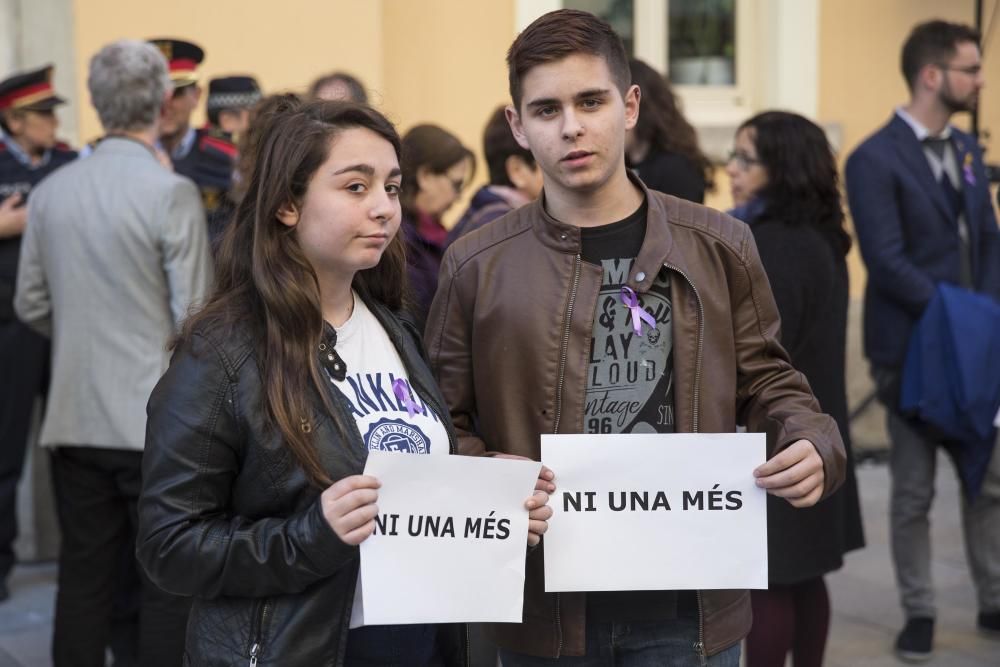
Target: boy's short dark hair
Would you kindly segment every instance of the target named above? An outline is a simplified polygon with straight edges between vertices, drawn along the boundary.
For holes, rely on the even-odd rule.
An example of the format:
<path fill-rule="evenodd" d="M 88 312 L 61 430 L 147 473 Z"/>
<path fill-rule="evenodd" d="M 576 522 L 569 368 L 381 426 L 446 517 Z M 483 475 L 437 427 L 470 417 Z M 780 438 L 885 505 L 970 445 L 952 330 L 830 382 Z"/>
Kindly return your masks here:
<path fill-rule="evenodd" d="M 535 167 L 535 162 L 531 151 L 520 146 L 515 139 L 505 116 L 505 106 L 500 106 L 492 114 L 484 130 L 483 139 L 483 149 L 489 172 L 490 184 L 514 187 L 507 174 L 506 165 L 507 159 L 512 156 L 520 157 L 529 167 Z"/>
<path fill-rule="evenodd" d="M 564 9 L 547 13 L 534 21 L 516 37 L 507 54 L 510 95 L 515 107 L 519 112 L 522 99 L 521 81 L 528 71 L 536 66 L 557 61 L 577 53 L 603 57 L 607 63 L 612 78 L 623 96 L 630 86 L 631 78 L 626 51 L 620 37 L 605 20 L 582 10 Z"/>
<path fill-rule="evenodd" d="M 970 42 L 979 46 L 981 37 L 979 32 L 972 27 L 967 25 L 947 22 L 942 20 L 934 20 L 917 25 L 911 32 L 903 46 L 901 58 L 901 69 L 910 91 L 914 91 L 920 71 L 929 64 L 944 64 L 955 55 L 957 46 L 962 43 Z"/>

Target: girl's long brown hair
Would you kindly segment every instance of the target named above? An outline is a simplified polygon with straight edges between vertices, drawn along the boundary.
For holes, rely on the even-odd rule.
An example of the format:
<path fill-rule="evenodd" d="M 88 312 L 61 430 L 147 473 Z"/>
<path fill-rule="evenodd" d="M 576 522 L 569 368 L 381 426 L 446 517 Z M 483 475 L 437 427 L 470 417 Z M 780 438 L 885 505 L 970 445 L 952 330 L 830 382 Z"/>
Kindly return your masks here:
<path fill-rule="evenodd" d="M 339 132 L 352 128 L 366 128 L 388 141 L 400 158 L 400 138 L 390 121 L 366 105 L 343 102 L 304 102 L 291 94 L 270 97 L 257 111 L 246 145 L 246 189 L 231 223 L 224 232 L 216 259 L 215 288 L 205 306 L 186 321 L 180 339 L 190 338 L 196 330 L 211 328 L 229 332 L 248 326 L 261 376 L 265 419 L 270 427 L 278 429 L 287 447 L 313 483 L 324 487 L 332 481 L 323 466 L 312 438 L 316 394 L 342 434 L 348 432 L 331 403 L 321 376 L 317 355 L 323 329 L 318 278 L 299 246 L 294 228 L 287 227 L 277 219 L 278 210 L 291 204 L 300 210 L 311 178 L 326 160 Z M 405 287 L 405 258 L 402 243 L 397 235 L 389 245 L 376 267 L 356 273 L 352 286 L 367 301 L 377 301 L 396 311 L 402 307 Z"/>
<path fill-rule="evenodd" d="M 707 189 L 714 189 L 714 167 L 699 146 L 696 131 L 683 115 L 676 97 L 667 79 L 645 62 L 634 58 L 629 60 L 633 84 L 639 85 L 641 92 L 641 105 L 640 114 L 634 132 L 640 140 L 649 142 L 654 150 L 680 154 L 703 173 Z"/>

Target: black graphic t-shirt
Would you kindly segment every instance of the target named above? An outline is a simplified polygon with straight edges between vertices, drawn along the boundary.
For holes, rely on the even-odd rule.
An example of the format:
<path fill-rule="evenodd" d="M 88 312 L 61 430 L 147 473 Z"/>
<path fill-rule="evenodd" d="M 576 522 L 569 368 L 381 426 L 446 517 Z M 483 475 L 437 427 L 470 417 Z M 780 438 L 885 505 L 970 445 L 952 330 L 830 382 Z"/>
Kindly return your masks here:
<path fill-rule="evenodd" d="M 640 334 L 635 333 L 631 311 L 623 302 L 622 289 L 631 273 L 646 232 L 647 205 L 645 201 L 634 213 L 620 221 L 594 228 L 582 228 L 582 260 L 603 268 L 603 277 L 595 314 L 587 380 L 584 427 L 586 433 L 674 433 L 674 425 L 671 308 L 669 274 L 662 268 L 647 292 L 637 295 L 639 305 L 655 319 L 655 329 L 642 320 Z M 694 593 L 668 591 L 631 591 L 627 592 L 595 592 L 587 594 L 587 614 L 591 620 L 625 622 L 668 620 L 697 609 Z M 621 567 L 628 567 L 627 555 L 623 553 Z"/>
<path fill-rule="evenodd" d="M 641 333 L 635 331 L 631 311 L 623 301 L 622 293 L 645 235 L 647 207 L 645 203 L 625 220 L 599 227 L 582 229 L 582 260 L 603 267 L 603 276 L 594 321 L 587 380 L 584 429 L 588 433 L 674 433 L 671 310 L 669 276 L 664 269 L 658 274 L 647 292 L 637 295 L 639 305 L 655 319 L 655 329 L 640 319 Z"/>

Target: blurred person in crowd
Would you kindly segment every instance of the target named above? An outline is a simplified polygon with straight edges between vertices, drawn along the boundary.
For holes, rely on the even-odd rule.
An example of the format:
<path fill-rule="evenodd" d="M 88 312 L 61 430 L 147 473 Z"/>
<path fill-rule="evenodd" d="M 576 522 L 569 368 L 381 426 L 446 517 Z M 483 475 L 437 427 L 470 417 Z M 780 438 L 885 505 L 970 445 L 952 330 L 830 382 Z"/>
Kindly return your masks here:
<path fill-rule="evenodd" d="M 201 99 L 202 89 L 199 83 L 198 66 L 203 62 L 205 55 L 202 47 L 190 42 L 172 38 L 156 38 L 148 41 L 158 48 L 168 61 L 171 81 L 174 85 L 172 96 L 164 108 L 161 122 L 159 144 L 170 159 L 174 170 L 179 174 L 191 179 L 198 187 L 203 202 L 211 241 L 216 242 L 233 211 L 228 199 L 237 157 L 237 148 L 231 139 L 219 128 L 211 126 L 195 129 L 191 123 L 191 117 Z"/>
<path fill-rule="evenodd" d="M 262 100 L 262 93 L 256 80 L 249 76 L 231 76 L 210 79 L 206 108 L 209 131 L 212 135 L 226 140 L 225 151 L 235 151 L 235 156 L 228 163 L 231 170 L 230 185 L 225 192 L 219 194 L 213 211 L 207 212 L 210 202 L 206 200 L 206 213 L 209 217 L 209 228 L 214 250 L 217 246 L 222 230 L 234 214 L 239 196 L 239 156 L 238 145 L 249 128 L 252 109 Z M 204 199 L 206 190 L 202 188 Z"/>
<path fill-rule="evenodd" d="M 458 138 L 443 128 L 430 124 L 416 125 L 404 135 L 402 142 L 403 191 L 401 197 L 403 215 L 402 234 L 407 250 L 408 275 L 413 298 L 412 311 L 421 331 L 436 290 L 441 259 L 446 245 L 448 232 L 441 222 L 441 216 L 458 200 L 462 191 L 471 180 L 475 170 L 475 159 L 471 150 L 464 146 Z"/>
<path fill-rule="evenodd" d="M 304 103 L 291 94 L 267 100 L 266 112 L 255 117 L 256 152 L 246 194 L 219 250 L 216 289 L 204 307 L 186 322 L 169 368 L 150 398 L 138 554 L 147 573 L 165 589 L 194 597 L 185 656 L 192 664 L 371 665 L 464 665 L 460 625 L 363 626 L 352 610 L 352 598 L 359 603 L 359 545 L 373 533 L 379 481 L 363 474 L 367 452 L 377 448 L 383 422 L 409 425 L 425 442 L 410 442 L 412 455 L 447 456 L 455 453 L 455 437 L 444 402 L 423 357 L 419 334 L 402 316 L 406 269 L 400 227 L 400 138 L 387 118 L 363 104 L 323 101 Z M 544 491 L 526 500 L 530 519 L 529 544 L 537 544 L 551 512 Z M 372 410 L 351 388 L 360 383 L 420 405 L 412 410 L 399 403 Z"/>
<path fill-rule="evenodd" d="M 313 100 L 344 101 L 351 101 L 364 104 L 368 104 L 368 96 L 364 85 L 358 78 L 345 72 L 338 71 L 317 78 L 310 86 L 308 93 L 308 97 Z"/>
<path fill-rule="evenodd" d="M 927 660 L 932 654 L 936 610 L 931 575 L 929 514 L 935 491 L 937 452 L 942 440 L 900 412 L 901 374 L 912 330 L 942 282 L 1000 299 L 1000 239 L 981 152 L 974 137 L 949 124 L 953 114 L 975 110 L 984 82 L 978 32 L 969 26 L 932 20 L 914 27 L 902 49 L 901 68 L 910 92 L 909 103 L 896 109 L 888 123 L 868 138 L 849 156 L 845 171 L 850 208 L 868 276 L 865 295 L 864 332 L 865 349 L 881 399 L 886 407 L 891 446 L 890 469 L 892 480 L 890 523 L 893 560 L 905 624 L 895 643 L 896 655 L 909 660 Z M 968 559 L 978 598 L 978 628 L 1000 638 L 1000 457 L 995 451 L 979 497 L 973 503 L 963 502 L 961 510 Z"/>
<path fill-rule="evenodd" d="M 749 471 L 758 486 L 798 507 L 809 507 L 836 490 L 843 478 L 844 452 L 835 422 L 824 414 L 777 340 L 779 317 L 748 226 L 717 211 L 648 189 L 625 165 L 625 136 L 639 114 L 639 88 L 632 83 L 623 42 L 607 22 L 586 12 L 566 9 L 545 14 L 520 33 L 506 55 L 512 101 L 506 112 L 513 134 L 544 171 L 543 195 L 477 232 L 457 239 L 444 255 L 440 286 L 429 315 L 426 338 L 429 360 L 452 414 L 462 454 L 505 453 L 540 459 L 540 433 L 658 434 L 735 431 L 739 422 L 752 431 L 777 431 L 767 462 Z M 751 626 L 750 595 L 746 590 L 691 590 L 544 592 L 544 548 L 528 553 L 525 572 L 524 622 L 488 625 L 505 667 L 606 664 L 737 667 L 741 641 Z M 646 367 L 642 374 L 615 373 L 620 364 Z M 620 545 L 621 568 L 629 567 L 628 545 Z"/>
<path fill-rule="evenodd" d="M 251 110 L 262 98 L 262 93 L 256 80 L 249 76 L 229 76 L 214 78 L 209 81 L 206 109 L 209 127 L 236 144 L 248 128 L 250 123 Z"/>
<path fill-rule="evenodd" d="M 262 97 L 249 111 L 249 123 L 247 129 L 239 138 L 238 153 L 234 177 L 234 184 L 230 194 L 231 199 L 237 206 L 246 194 L 256 158 L 262 129 L 270 125 L 266 117 L 284 107 L 287 103 L 287 93 L 280 93 Z"/>
<path fill-rule="evenodd" d="M 734 150 L 727 166 L 736 208 L 730 213 L 750 225 L 781 319 L 781 341 L 794 367 L 804 374 L 823 410 L 835 419 L 845 446 L 847 463 L 844 486 L 811 508 L 796 509 L 772 496 L 767 497 L 769 589 L 751 591 L 754 622 L 746 644 L 747 667 L 783 667 L 790 652 L 794 667 L 821 667 L 831 618 L 829 598 L 823 575 L 842 567 L 844 553 L 865 546 L 848 422 L 845 375 L 846 336 L 849 287 L 846 259 L 852 241 L 846 232 L 835 159 L 823 130 L 802 116 L 784 112 L 766 112 L 748 119 L 737 131 Z"/>
<path fill-rule="evenodd" d="M 633 84 L 638 85 L 641 92 L 640 112 L 636 125 L 626 134 L 626 154 L 628 167 L 634 169 L 649 188 L 703 204 L 706 189 L 714 187 L 713 166 L 699 148 L 696 132 L 681 112 L 678 101 L 667 79 L 643 61 L 634 58 L 629 61 Z"/>
<path fill-rule="evenodd" d="M 172 91 L 165 59 L 148 43 L 125 40 L 106 45 L 89 62 L 88 89 L 106 135 L 87 159 L 72 163 L 49 177 L 33 194 L 29 208 L 29 224 L 23 240 L 15 300 L 16 313 L 28 325 L 52 338 L 52 363 L 49 401 L 39 442 L 49 448 L 61 537 L 53 646 L 54 665 L 102 666 L 111 630 L 112 598 L 125 549 L 134 549 L 147 397 L 168 364 L 167 346 L 190 307 L 207 293 L 211 269 L 204 215 L 196 188 L 190 181 L 163 168 L 154 155 L 161 109 Z M 167 594 L 145 579 L 140 614 L 138 665 L 180 665 L 189 601 Z"/>
<path fill-rule="evenodd" d="M 0 142 L 0 379 L 0 467 L 0 603 L 9 596 L 7 581 L 15 561 L 13 546 L 17 533 L 17 488 L 24 462 L 33 410 L 37 399 L 44 394 L 47 385 L 49 349 L 47 339 L 27 327 L 14 316 L 13 301 L 21 240 L 27 220 L 27 199 L 32 189 L 46 176 L 76 158 L 76 153 L 55 138 L 58 124 L 54 108 L 65 102 L 52 87 L 53 66 L 47 66 L 34 70 L 12 75 L 0 82 L 0 126 L 3 132 Z"/>
<path fill-rule="evenodd" d="M 514 138 L 505 115 L 505 106 L 500 106 L 493 112 L 485 128 L 483 138 L 483 148 L 489 174 L 489 184 L 483 186 L 474 194 L 467 210 L 448 234 L 448 245 L 460 236 L 475 230 L 510 211 L 536 199 L 542 191 L 543 177 L 541 170 L 535 162 L 530 151 L 521 147 Z"/>

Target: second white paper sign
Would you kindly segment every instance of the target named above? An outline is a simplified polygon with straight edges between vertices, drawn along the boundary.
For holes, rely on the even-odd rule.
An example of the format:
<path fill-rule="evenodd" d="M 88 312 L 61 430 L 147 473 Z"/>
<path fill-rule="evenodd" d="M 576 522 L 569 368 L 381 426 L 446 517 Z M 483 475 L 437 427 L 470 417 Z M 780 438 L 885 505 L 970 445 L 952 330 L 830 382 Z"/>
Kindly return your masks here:
<path fill-rule="evenodd" d="M 752 471 L 766 460 L 765 434 L 621 434 L 615 435 L 542 435 L 542 461 L 555 472 L 557 490 L 549 502 L 555 512 L 545 536 L 544 568 L 547 592 L 767 588 L 766 492 L 756 486 Z"/>

